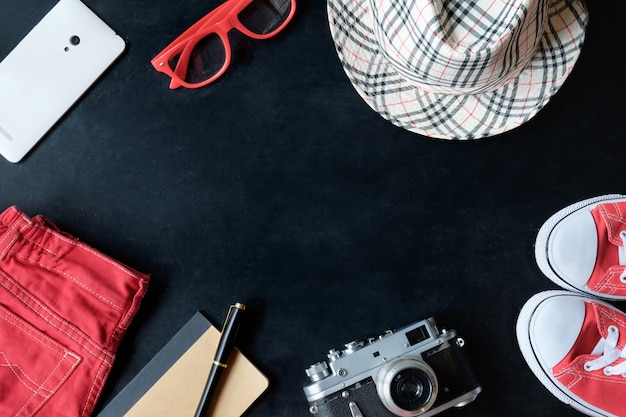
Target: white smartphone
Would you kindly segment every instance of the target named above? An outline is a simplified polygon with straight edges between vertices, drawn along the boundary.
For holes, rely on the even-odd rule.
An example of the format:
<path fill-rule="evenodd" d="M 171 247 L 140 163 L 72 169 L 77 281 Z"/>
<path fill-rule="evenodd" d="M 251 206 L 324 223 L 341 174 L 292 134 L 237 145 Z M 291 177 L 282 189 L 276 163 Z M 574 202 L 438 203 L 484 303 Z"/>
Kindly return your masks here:
<path fill-rule="evenodd" d="M 0 154 L 10 162 L 19 162 L 115 60 L 126 49 L 125 41 L 118 35 L 91 10 L 79 0 L 60 0 L 0 63 Z"/>

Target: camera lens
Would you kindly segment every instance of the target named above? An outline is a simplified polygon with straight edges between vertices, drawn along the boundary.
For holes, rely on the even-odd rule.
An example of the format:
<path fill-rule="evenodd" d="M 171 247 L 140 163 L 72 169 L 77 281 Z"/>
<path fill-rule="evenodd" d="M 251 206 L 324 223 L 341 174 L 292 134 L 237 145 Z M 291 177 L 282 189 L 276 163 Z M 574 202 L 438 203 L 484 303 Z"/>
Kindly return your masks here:
<path fill-rule="evenodd" d="M 431 408 L 436 398 L 438 390 L 438 382 L 433 370 L 425 363 L 415 358 L 402 357 L 389 362 L 382 367 L 376 379 L 376 386 L 378 394 L 385 407 L 395 415 L 402 416 L 418 416 Z"/>
<path fill-rule="evenodd" d="M 408 411 L 413 411 L 418 410 L 425 406 L 432 397 L 433 387 L 429 377 L 422 369 L 411 368 L 400 371 L 393 379 L 390 386 L 390 394 L 395 403 L 401 408 Z"/>
<path fill-rule="evenodd" d="M 74 35 L 70 37 L 70 43 L 75 46 L 79 44 L 80 42 L 80 37 L 76 35 Z"/>

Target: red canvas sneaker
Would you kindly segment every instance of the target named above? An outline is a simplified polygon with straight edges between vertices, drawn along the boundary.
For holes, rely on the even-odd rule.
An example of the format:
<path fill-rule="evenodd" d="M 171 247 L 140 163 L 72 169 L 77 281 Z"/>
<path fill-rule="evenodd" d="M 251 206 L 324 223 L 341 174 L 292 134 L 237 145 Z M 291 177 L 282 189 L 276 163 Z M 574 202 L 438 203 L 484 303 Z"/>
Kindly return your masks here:
<path fill-rule="evenodd" d="M 516 330 L 519 346 L 524 358 L 536 376 L 550 392 L 560 400 L 581 412 L 590 416 L 626 416 L 626 365 L 624 347 L 626 343 L 626 315 L 607 303 L 575 293 L 563 291 L 546 291 L 533 296 L 523 307 L 518 318 Z"/>
<path fill-rule="evenodd" d="M 538 266 L 545 275 L 561 287 L 606 299 L 626 300 L 626 195 L 613 194 L 583 200 L 564 208 L 549 218 L 540 229 L 535 244 L 535 255 Z"/>

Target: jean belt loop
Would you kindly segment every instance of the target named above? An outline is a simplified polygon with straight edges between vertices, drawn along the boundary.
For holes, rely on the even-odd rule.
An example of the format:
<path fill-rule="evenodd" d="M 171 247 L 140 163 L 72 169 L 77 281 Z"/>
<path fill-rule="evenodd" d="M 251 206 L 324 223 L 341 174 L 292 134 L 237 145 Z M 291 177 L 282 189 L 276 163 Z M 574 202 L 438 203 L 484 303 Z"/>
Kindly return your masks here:
<path fill-rule="evenodd" d="M 0 261 L 4 260 L 7 255 L 13 246 L 18 240 L 22 234 L 23 231 L 33 226 L 33 223 L 27 216 L 22 214 L 15 219 L 9 224 L 4 232 L 0 234 Z"/>

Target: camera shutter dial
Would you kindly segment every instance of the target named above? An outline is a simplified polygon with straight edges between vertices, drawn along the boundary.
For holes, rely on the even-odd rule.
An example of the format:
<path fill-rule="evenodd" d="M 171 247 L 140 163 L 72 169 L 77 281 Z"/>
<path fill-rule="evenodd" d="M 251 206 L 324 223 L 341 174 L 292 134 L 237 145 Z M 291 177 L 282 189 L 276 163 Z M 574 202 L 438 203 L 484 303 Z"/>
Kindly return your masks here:
<path fill-rule="evenodd" d="M 352 342 L 345 344 L 345 350 L 342 352 L 347 355 L 353 353 L 358 350 L 362 348 L 364 346 L 364 342 L 362 341 L 352 341 Z"/>
<path fill-rule="evenodd" d="M 319 362 L 316 364 L 312 365 L 305 371 L 307 376 L 310 378 L 312 382 L 316 382 L 326 377 L 331 373 L 328 369 L 328 366 L 326 362 Z"/>

